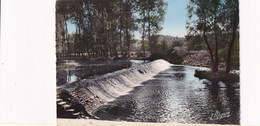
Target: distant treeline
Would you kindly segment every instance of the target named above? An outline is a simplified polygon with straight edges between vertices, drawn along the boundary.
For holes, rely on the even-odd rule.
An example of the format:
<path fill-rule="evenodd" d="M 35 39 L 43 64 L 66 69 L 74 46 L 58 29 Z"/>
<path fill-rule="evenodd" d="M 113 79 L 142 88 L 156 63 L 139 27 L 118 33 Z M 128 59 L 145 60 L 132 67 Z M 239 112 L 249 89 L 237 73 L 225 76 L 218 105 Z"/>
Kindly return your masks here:
<path fill-rule="evenodd" d="M 130 57 L 130 48 L 131 44 L 135 43 L 134 32 L 138 30 L 142 35 L 142 49 L 145 56 L 145 41 L 148 41 L 148 48 L 151 53 L 156 49 L 152 48 L 154 44 L 152 39 L 162 28 L 161 26 L 163 22 L 167 3 L 163 0 L 57 0 L 56 5 L 56 48 L 57 58 L 67 58 L 76 57 L 80 58 L 115 57 Z M 68 33 L 68 26 L 71 24 L 75 25 L 75 33 Z"/>

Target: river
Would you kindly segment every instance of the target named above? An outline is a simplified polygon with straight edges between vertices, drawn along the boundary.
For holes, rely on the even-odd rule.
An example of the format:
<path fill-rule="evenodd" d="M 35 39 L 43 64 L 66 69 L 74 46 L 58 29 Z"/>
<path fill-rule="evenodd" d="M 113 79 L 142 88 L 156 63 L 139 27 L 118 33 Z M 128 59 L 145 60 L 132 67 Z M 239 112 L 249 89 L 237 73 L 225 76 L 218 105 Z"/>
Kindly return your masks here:
<path fill-rule="evenodd" d="M 56 85 L 58 86 L 63 85 L 67 83 L 71 83 L 82 80 L 82 79 L 93 78 L 102 75 L 106 73 L 112 72 L 120 69 L 127 68 L 131 66 L 139 65 L 140 64 L 149 62 L 149 60 L 128 60 L 130 61 L 124 60 L 120 60 L 116 61 L 100 61 L 90 62 L 90 61 L 83 63 L 76 63 L 81 64 L 81 66 L 64 68 L 58 69 L 57 68 L 56 78 L 57 76 Z M 74 61 L 63 61 L 66 62 L 76 62 Z"/>
<path fill-rule="evenodd" d="M 206 69 L 208 68 L 185 66 L 172 66 L 172 67 L 160 73 L 149 80 L 143 83 L 143 86 L 136 87 L 134 90 L 127 95 L 121 96 L 114 101 L 110 102 L 94 111 L 93 114 L 101 120 L 109 120 L 143 122 L 163 122 L 195 124 L 239 124 L 240 118 L 240 91 L 239 87 L 234 88 L 231 84 L 227 84 L 220 82 L 210 82 L 206 80 L 200 80 L 194 76 L 195 69 Z"/>

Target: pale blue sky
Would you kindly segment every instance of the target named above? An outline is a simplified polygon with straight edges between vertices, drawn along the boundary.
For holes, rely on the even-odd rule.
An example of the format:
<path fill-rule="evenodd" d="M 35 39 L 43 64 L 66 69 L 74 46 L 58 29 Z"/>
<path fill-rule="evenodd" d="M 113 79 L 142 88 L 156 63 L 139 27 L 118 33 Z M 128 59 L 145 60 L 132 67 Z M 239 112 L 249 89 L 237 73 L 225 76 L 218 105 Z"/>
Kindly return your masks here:
<path fill-rule="evenodd" d="M 159 34 L 168 35 L 182 37 L 184 37 L 187 33 L 185 26 L 186 28 L 186 20 L 188 19 L 187 15 L 187 11 L 186 8 L 189 1 L 190 0 L 166 0 L 168 3 L 167 11 L 165 16 L 165 20 L 163 24 L 163 30 L 159 32 L 161 33 Z M 141 36 L 139 32 L 137 30 L 135 33 L 135 38 L 137 39 L 141 39 Z M 68 26 L 69 31 L 75 31 L 75 27 L 73 25 L 69 25 L 71 26 Z"/>
<path fill-rule="evenodd" d="M 160 33 L 162 34 L 176 36 L 182 36 L 182 37 L 186 35 L 187 31 L 186 30 L 186 20 L 188 19 L 187 15 L 187 11 L 186 8 L 189 1 L 190 0 L 165 0 L 168 2 L 168 6 L 167 11 L 165 16 L 165 20 L 163 25 L 163 29 Z"/>

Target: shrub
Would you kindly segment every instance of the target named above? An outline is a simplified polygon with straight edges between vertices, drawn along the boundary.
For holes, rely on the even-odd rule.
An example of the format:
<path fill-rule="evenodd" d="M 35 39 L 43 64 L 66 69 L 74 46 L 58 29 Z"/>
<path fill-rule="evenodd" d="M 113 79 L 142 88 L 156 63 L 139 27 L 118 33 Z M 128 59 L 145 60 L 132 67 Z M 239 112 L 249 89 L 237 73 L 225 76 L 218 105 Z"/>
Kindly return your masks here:
<path fill-rule="evenodd" d="M 150 55 L 149 60 L 163 59 L 171 63 L 176 64 L 181 64 L 183 60 L 182 56 L 181 56 L 175 51 L 176 52 L 168 51 L 165 53 L 159 53 L 159 52 L 151 54 L 151 57 Z"/>
<path fill-rule="evenodd" d="M 136 53 L 137 57 L 146 57 L 146 55 L 142 52 L 138 52 Z"/>
<path fill-rule="evenodd" d="M 239 74 L 230 73 L 226 73 L 223 71 L 218 72 L 206 71 L 195 70 L 195 74 L 194 76 L 199 78 L 200 79 L 206 79 L 212 81 L 216 81 L 214 82 L 220 81 L 228 83 L 239 82 Z"/>

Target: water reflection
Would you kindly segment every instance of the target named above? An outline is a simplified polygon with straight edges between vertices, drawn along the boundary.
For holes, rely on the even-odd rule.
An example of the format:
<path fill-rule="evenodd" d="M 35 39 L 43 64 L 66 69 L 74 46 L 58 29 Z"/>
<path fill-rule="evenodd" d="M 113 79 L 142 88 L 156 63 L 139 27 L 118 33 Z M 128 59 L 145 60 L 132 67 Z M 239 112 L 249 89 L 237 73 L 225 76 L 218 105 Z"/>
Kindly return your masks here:
<path fill-rule="evenodd" d="M 236 88 L 229 86 L 233 84 L 224 84 L 221 82 L 214 82 L 202 83 L 206 80 L 200 80 L 194 76 L 194 70 L 198 68 L 196 67 L 175 66 L 162 72 L 157 75 L 152 79 L 143 83 L 144 86 L 135 88 L 129 95 L 119 97 L 116 101 L 111 102 L 97 110 L 93 115 L 105 120 L 119 120 L 143 122 L 162 122 L 185 123 L 199 123 L 206 124 L 210 123 L 221 124 L 239 124 L 240 116 L 239 88 Z"/>
<path fill-rule="evenodd" d="M 127 68 L 131 66 L 131 64 L 135 63 L 136 64 L 143 62 L 143 60 L 139 61 L 140 60 L 135 60 L 134 62 L 130 62 L 125 60 L 119 60 L 113 61 L 88 61 L 80 63 L 78 63 L 82 65 L 80 66 L 69 68 L 65 68 L 57 69 L 56 78 L 57 76 L 57 87 L 66 83 L 70 83 L 81 80 L 81 79 L 92 78 L 108 73 L 125 68 Z M 71 61 L 65 61 L 64 62 L 68 63 Z M 74 62 L 76 61 L 72 61 L 70 62 Z"/>
<path fill-rule="evenodd" d="M 57 78 L 57 84 L 58 86 L 66 83 L 71 83 L 76 81 L 80 79 L 80 74 L 78 74 L 78 70 L 75 68 L 65 68 L 67 69 L 63 69 L 57 70 L 56 76 Z"/>
<path fill-rule="evenodd" d="M 171 70 L 176 71 L 185 71 L 185 67 L 183 66 L 173 66 L 172 65 Z"/>

